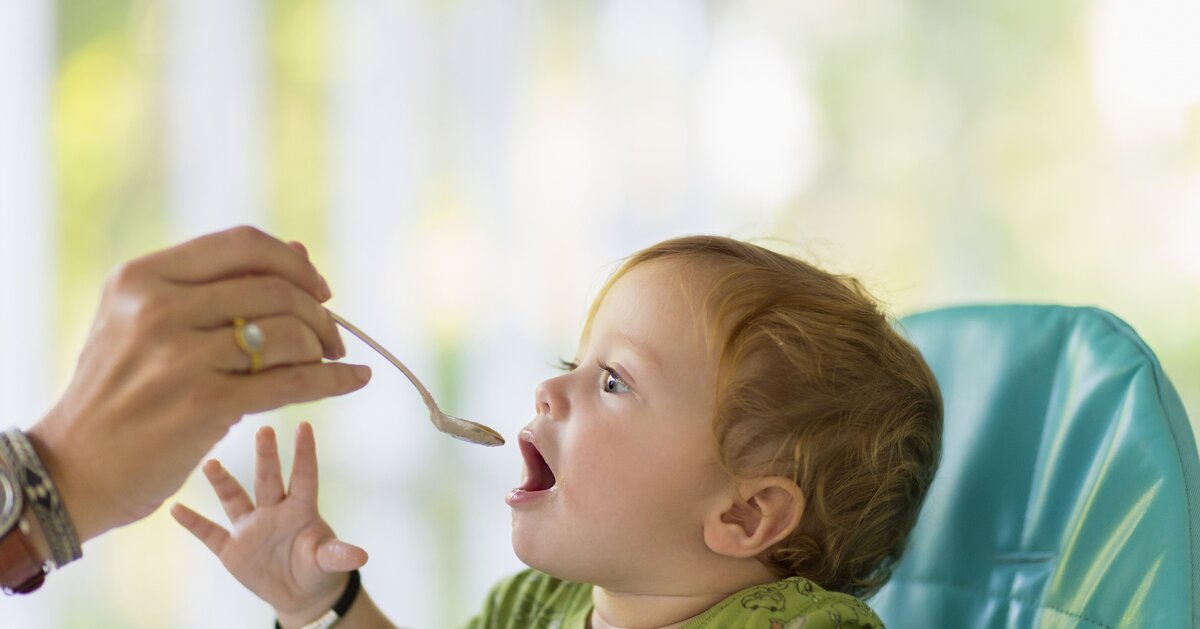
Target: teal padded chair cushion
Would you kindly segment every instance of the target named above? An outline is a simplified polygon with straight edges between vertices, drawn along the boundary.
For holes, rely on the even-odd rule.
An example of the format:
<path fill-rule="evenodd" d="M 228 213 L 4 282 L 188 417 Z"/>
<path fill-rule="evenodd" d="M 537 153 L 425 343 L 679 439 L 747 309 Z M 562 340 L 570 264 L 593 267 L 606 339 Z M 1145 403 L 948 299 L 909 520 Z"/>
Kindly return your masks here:
<path fill-rule="evenodd" d="M 869 601 L 889 628 L 1092 627 L 1200 627 L 1200 578 L 1198 574 L 1200 462 L 1184 408 L 1152 352 L 1128 325 L 1102 309 L 1047 306 L 971 306 L 945 309 L 907 317 L 900 322 L 901 330 L 919 347 L 938 379 L 945 400 L 945 424 L 941 465 L 903 557 L 891 580 Z"/>

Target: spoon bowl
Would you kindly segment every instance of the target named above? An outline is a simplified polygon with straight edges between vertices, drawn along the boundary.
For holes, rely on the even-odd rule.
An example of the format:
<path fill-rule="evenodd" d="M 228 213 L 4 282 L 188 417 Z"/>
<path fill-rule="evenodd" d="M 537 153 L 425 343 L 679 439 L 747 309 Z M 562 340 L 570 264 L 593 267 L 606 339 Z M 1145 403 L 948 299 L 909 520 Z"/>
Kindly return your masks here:
<path fill-rule="evenodd" d="M 505 443 L 504 438 L 494 430 L 487 426 L 473 421 L 446 414 L 439 410 L 431 409 L 430 413 L 431 421 L 439 430 L 458 439 L 472 443 L 488 446 L 499 446 Z"/>

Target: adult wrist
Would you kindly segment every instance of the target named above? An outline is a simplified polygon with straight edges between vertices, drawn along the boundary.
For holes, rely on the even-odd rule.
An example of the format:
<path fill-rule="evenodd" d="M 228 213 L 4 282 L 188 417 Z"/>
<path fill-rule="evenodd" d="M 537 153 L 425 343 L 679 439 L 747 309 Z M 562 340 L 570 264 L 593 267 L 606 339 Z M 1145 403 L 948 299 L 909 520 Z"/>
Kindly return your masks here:
<path fill-rule="evenodd" d="M 276 629 L 326 629 L 333 626 L 348 613 L 357 598 L 361 588 L 361 575 L 357 569 L 347 573 L 347 579 L 344 585 L 338 590 L 338 597 L 331 601 L 327 600 L 312 607 L 308 610 L 289 614 L 277 612 Z"/>
<path fill-rule="evenodd" d="M 70 472 L 70 466 L 59 444 L 43 432 L 43 424 L 37 424 L 24 433 L 58 490 L 59 497 L 81 543 L 97 536 L 106 529 L 98 523 L 98 512 L 94 505 L 86 501 L 89 492 L 81 491 L 74 476 Z"/>

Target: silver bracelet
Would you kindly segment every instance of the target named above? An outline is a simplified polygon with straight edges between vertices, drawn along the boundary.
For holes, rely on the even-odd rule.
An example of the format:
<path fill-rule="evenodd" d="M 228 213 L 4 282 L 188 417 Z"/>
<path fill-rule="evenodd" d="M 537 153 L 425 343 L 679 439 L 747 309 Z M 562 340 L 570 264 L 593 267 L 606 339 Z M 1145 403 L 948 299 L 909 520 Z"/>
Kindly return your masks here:
<path fill-rule="evenodd" d="M 21 486 L 51 549 L 52 561 L 57 569 L 83 556 L 77 533 L 51 477 L 42 464 L 26 435 L 15 427 L 0 434 L 0 455 L 8 462 L 9 468 L 13 470 Z"/>

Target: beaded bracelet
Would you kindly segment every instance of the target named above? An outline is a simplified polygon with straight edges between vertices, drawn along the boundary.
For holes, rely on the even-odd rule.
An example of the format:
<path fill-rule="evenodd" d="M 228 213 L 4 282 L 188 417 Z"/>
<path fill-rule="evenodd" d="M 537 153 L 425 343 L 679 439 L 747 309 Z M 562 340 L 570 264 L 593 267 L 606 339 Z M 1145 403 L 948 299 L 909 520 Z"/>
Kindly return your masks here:
<path fill-rule="evenodd" d="M 50 547 L 54 565 L 57 569 L 82 557 L 81 545 L 76 531 L 52 479 L 40 461 L 35 450 L 24 433 L 14 427 L 0 434 L 0 453 L 15 473 L 35 516 Z"/>

